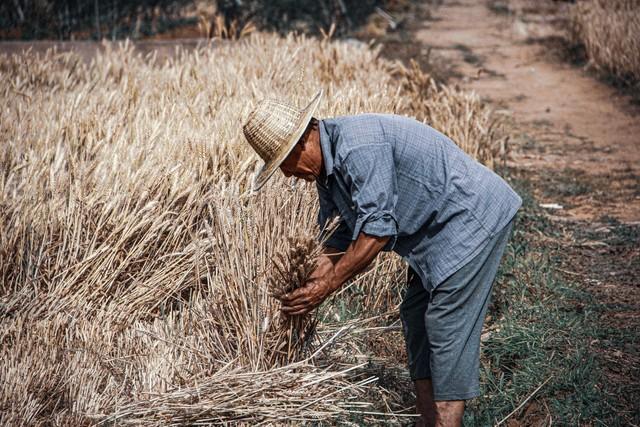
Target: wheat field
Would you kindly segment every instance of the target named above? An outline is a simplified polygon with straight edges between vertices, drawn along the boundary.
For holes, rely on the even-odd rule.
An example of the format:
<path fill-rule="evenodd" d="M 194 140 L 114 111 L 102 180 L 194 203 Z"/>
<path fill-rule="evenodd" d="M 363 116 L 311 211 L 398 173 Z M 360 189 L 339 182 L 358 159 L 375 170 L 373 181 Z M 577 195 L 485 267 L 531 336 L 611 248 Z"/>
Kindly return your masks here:
<path fill-rule="evenodd" d="M 597 70 L 611 75 L 628 84 L 637 84 L 640 80 L 640 0 L 586 0 L 577 3 L 572 7 L 570 17 L 572 25 L 570 35 L 573 42 L 584 45 L 589 64 Z"/>
<path fill-rule="evenodd" d="M 381 384 L 371 368 L 373 358 L 386 366 L 402 366 L 403 346 L 380 332 L 399 335 L 397 308 L 402 290 L 404 263 L 390 253 L 380 257 L 373 267 L 339 293 L 317 313 L 315 336 L 302 347 L 281 331 L 279 304 L 269 293 L 269 275 L 278 256 L 291 250 L 291 237 L 316 233 L 317 203 L 312 185 L 292 184 L 279 174 L 257 195 L 249 191 L 250 177 L 261 164 L 242 138 L 241 125 L 254 105 L 265 96 L 289 100 L 300 106 L 321 86 L 326 92 L 317 117 L 364 112 L 382 112 L 413 115 L 452 136 L 466 150 L 490 166 L 507 152 L 500 120 L 473 95 L 442 86 L 417 69 L 380 59 L 379 50 L 357 43 L 255 33 L 242 41 L 177 51 L 170 59 L 160 61 L 153 53 L 142 57 L 129 43 L 105 45 L 89 63 L 75 53 L 0 55 L 0 339 L 0 425 L 92 425 L 102 423 L 153 425 L 203 423 L 252 424 L 322 422 L 406 423 L 413 413 L 398 393 Z"/>

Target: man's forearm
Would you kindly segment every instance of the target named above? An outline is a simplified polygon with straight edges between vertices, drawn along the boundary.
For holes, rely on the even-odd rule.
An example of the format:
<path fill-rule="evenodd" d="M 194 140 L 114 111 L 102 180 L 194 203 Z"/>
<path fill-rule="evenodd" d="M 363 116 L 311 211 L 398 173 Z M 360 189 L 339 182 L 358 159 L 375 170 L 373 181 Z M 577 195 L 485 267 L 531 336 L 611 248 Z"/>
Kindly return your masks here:
<path fill-rule="evenodd" d="M 390 236 L 381 237 L 369 235 L 361 232 L 356 240 L 352 242 L 344 253 L 334 265 L 335 277 L 334 290 L 337 289 L 344 283 L 366 268 L 382 249 L 389 240 Z"/>
<path fill-rule="evenodd" d="M 323 250 L 323 255 L 324 255 L 330 260 L 334 267 L 344 254 L 344 251 L 341 251 L 341 250 L 334 247 L 329 246 L 325 246 Z"/>

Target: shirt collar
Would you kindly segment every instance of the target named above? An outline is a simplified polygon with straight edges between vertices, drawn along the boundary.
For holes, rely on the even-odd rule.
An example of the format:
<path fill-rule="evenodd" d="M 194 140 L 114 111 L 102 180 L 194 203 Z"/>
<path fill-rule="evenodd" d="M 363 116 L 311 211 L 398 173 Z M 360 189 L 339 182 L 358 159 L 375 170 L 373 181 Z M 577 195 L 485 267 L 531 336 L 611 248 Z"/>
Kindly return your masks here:
<path fill-rule="evenodd" d="M 334 165 L 334 161 L 331 144 L 331 139 L 329 134 L 326 128 L 323 120 L 319 120 L 319 125 L 320 143 L 324 164 L 324 175 L 319 178 L 326 185 L 328 181 L 329 176 L 333 174 Z"/>

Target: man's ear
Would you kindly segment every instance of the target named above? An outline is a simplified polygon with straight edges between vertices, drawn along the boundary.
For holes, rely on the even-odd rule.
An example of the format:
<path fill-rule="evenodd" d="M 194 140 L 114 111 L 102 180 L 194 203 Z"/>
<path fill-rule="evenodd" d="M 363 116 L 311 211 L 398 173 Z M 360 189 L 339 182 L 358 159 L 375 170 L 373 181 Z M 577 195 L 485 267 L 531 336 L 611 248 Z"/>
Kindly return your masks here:
<path fill-rule="evenodd" d="M 299 142 L 301 144 L 301 148 L 305 148 L 304 147 L 308 140 L 312 132 L 317 131 L 319 128 L 319 122 L 313 117 L 312 117 Z"/>
<path fill-rule="evenodd" d="M 299 148 L 304 149 L 309 137 L 312 130 L 312 129 L 308 127 L 303 134 L 297 143 L 301 147 Z"/>

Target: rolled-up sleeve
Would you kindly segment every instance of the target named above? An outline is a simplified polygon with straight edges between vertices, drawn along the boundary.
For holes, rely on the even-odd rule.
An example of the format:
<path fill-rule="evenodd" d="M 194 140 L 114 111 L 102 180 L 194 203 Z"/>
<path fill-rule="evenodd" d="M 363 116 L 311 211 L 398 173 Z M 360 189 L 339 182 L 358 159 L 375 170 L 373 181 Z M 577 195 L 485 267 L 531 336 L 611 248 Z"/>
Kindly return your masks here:
<path fill-rule="evenodd" d="M 352 240 L 356 239 L 361 231 L 367 234 L 380 237 L 390 237 L 389 241 L 383 250 L 387 251 L 393 249 L 397 238 L 398 228 L 395 210 L 398 194 L 392 146 L 385 143 L 358 146 L 350 151 L 343 160 L 341 165 L 342 173 L 346 183 L 350 187 L 351 195 L 357 217 L 355 225 L 352 231 Z"/>
<path fill-rule="evenodd" d="M 323 232 L 329 220 L 338 215 L 338 210 L 333 201 L 327 189 L 317 181 L 317 187 L 319 200 L 318 225 Z M 326 240 L 324 245 L 345 251 L 351 242 L 351 233 L 344 220 L 341 220 L 337 228 Z"/>

